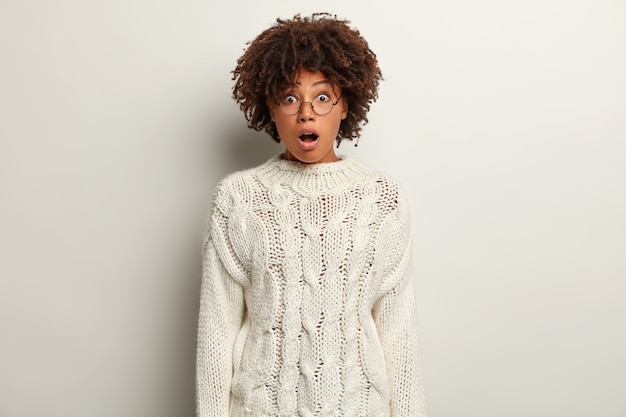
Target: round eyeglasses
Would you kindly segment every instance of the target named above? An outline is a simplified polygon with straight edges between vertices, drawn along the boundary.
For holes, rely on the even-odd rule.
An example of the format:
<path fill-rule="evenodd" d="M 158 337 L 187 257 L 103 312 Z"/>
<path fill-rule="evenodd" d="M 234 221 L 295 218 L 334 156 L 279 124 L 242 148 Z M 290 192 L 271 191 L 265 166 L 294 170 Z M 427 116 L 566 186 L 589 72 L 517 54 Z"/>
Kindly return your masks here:
<path fill-rule="evenodd" d="M 322 93 L 313 98 L 313 100 L 309 102 L 303 102 L 294 95 L 286 95 L 278 104 L 282 112 L 286 115 L 291 116 L 299 113 L 302 105 L 306 103 L 310 104 L 314 113 L 320 116 L 328 114 L 339 101 L 342 97 L 340 96 L 335 103 L 328 94 Z"/>

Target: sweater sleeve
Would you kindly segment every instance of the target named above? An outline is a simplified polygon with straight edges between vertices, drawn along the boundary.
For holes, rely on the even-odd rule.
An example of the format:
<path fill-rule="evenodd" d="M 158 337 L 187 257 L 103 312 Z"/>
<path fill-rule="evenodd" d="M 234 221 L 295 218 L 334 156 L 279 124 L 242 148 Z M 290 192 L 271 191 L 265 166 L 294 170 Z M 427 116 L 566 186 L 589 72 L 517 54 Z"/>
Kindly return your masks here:
<path fill-rule="evenodd" d="M 373 313 L 385 359 L 385 364 L 390 387 L 391 417 L 425 417 L 425 409 L 417 326 L 414 299 L 414 289 L 411 271 L 411 235 L 408 212 L 404 199 L 400 196 L 397 210 L 391 212 L 381 228 L 384 232 L 379 247 L 384 253 L 383 281 L 380 292 L 380 296 L 374 306 Z"/>
<path fill-rule="evenodd" d="M 242 283 L 240 277 L 244 272 L 238 264 L 227 239 L 227 218 L 220 209 L 220 201 L 215 201 L 208 230 L 203 249 L 202 278 L 198 324 L 196 367 L 196 408 L 198 417 L 225 417 L 229 415 L 230 392 L 233 371 L 233 348 L 245 314 L 245 306 Z"/>

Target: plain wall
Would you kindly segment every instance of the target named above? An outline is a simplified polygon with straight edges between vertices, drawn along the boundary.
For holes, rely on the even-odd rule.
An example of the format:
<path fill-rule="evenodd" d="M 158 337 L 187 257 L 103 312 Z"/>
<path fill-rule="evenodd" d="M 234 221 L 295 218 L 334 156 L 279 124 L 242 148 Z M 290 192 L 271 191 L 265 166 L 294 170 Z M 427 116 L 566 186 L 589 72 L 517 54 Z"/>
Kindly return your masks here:
<path fill-rule="evenodd" d="M 346 142 L 339 151 L 394 176 L 410 194 L 415 241 L 416 286 L 429 417 L 626 417 L 626 3 L 619 0 L 466 1 L 441 0 L 366 2 L 355 0 L 232 2 L 140 0 L 0 0 L 0 417 L 191 417 L 194 413 L 195 330 L 200 280 L 200 250 L 210 195 L 217 181 L 229 172 L 259 164 L 282 149 L 262 133 L 250 131 L 231 97 L 231 72 L 246 43 L 278 18 L 326 10 L 351 20 L 378 55 L 385 79 L 357 149 Z"/>

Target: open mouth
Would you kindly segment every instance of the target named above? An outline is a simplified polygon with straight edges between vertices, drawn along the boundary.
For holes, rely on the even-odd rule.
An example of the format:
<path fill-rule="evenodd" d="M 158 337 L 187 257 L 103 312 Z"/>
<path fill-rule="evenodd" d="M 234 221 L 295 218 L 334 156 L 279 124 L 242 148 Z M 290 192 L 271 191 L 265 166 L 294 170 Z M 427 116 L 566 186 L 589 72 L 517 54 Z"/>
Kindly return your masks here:
<path fill-rule="evenodd" d="M 304 142 L 313 142 L 317 140 L 318 139 L 318 135 L 314 133 L 310 132 L 308 132 L 301 134 L 299 137 L 300 140 Z"/>

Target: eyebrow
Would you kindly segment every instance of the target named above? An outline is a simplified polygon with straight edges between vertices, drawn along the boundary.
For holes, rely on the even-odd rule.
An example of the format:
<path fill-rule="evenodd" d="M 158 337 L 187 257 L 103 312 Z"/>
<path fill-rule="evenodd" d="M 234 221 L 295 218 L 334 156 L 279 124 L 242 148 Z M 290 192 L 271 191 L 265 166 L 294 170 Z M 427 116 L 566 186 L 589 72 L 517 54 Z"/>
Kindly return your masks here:
<path fill-rule="evenodd" d="M 323 84 L 331 84 L 329 80 L 319 80 L 321 81 L 317 81 L 312 84 L 312 86 L 317 86 Z"/>
<path fill-rule="evenodd" d="M 318 87 L 322 85 L 329 85 L 331 88 L 331 92 L 335 95 L 337 95 L 333 87 L 335 86 L 327 79 L 324 79 L 313 82 L 310 87 Z M 298 83 L 297 83 L 295 87 L 286 91 L 290 91 L 291 92 L 286 94 L 292 94 L 298 87 L 302 87 L 302 85 Z"/>
<path fill-rule="evenodd" d="M 329 80 L 325 79 L 324 80 L 320 80 L 313 83 L 311 86 L 315 87 L 324 84 L 332 84 Z M 300 87 L 303 86 L 299 83 L 295 84 Z"/>

